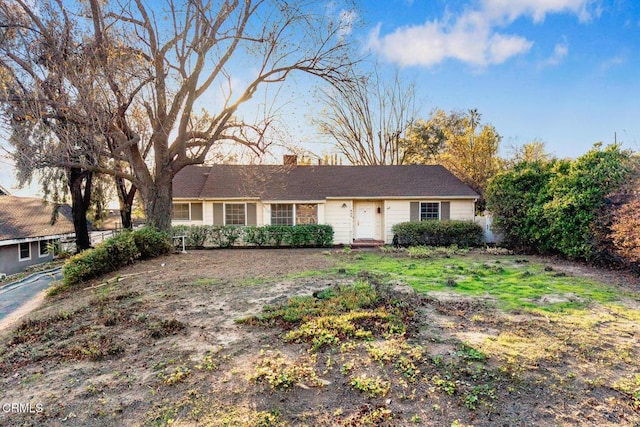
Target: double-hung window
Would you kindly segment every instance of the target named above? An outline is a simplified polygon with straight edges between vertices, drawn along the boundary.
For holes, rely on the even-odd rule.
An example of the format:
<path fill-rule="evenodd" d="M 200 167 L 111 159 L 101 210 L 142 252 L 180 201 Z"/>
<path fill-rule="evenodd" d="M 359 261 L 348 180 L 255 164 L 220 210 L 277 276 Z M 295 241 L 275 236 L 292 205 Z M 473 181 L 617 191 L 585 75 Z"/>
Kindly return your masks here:
<path fill-rule="evenodd" d="M 294 204 L 271 204 L 271 225 L 294 225 Z"/>
<path fill-rule="evenodd" d="M 246 203 L 224 203 L 225 215 L 225 225 L 246 225 Z"/>
<path fill-rule="evenodd" d="M 29 242 L 23 242 L 19 244 L 19 261 L 26 261 L 31 259 L 31 243 Z"/>
<path fill-rule="evenodd" d="M 48 249 L 50 244 L 54 244 L 52 240 L 40 240 L 39 243 L 39 257 L 41 258 L 45 257 L 49 255 Z"/>
<path fill-rule="evenodd" d="M 190 210 L 189 203 L 174 203 L 172 211 L 172 220 L 190 221 Z"/>
<path fill-rule="evenodd" d="M 203 204 L 200 202 L 182 202 L 180 203 L 173 203 L 172 208 L 172 220 L 183 221 L 203 221 Z"/>
<path fill-rule="evenodd" d="M 440 202 L 420 202 L 420 221 L 431 220 L 440 220 Z"/>

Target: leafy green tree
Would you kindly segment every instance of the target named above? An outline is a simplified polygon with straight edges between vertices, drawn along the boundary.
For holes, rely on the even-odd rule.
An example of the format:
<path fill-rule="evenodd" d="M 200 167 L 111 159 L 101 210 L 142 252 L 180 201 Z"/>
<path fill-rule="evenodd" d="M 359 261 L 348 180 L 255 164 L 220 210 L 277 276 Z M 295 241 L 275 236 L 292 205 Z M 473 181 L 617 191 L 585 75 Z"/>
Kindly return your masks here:
<path fill-rule="evenodd" d="M 553 175 L 554 164 L 550 162 L 538 161 L 536 162 L 521 162 L 515 165 L 511 170 L 500 173 L 489 181 L 485 195 L 487 207 L 494 215 L 494 226 L 498 228 L 502 234 L 506 244 L 512 247 L 524 250 L 539 251 L 544 244 L 547 234 L 545 230 L 549 229 L 543 225 L 544 218 L 540 206 L 547 202 L 548 196 L 547 188 Z"/>
<path fill-rule="evenodd" d="M 489 183 L 486 194 L 488 207 L 495 216 L 495 225 L 503 234 L 507 243 L 515 247 L 543 253 L 557 253 L 573 258 L 594 261 L 604 243 L 602 237 L 608 234 L 608 223 L 603 217 L 608 198 L 620 191 L 630 176 L 630 152 L 621 150 L 619 145 L 611 145 L 604 148 L 597 143 L 592 150 L 575 160 L 561 160 L 529 162 L 520 162 L 511 169 L 493 178 Z"/>
<path fill-rule="evenodd" d="M 619 145 L 610 145 L 602 149 L 601 144 L 596 144 L 593 149 L 571 163 L 566 174 L 559 174 L 550 181 L 549 188 L 551 200 L 544 205 L 544 216 L 549 226 L 549 244 L 557 251 L 572 258 L 592 260 L 596 246 L 597 225 L 607 196 L 617 191 L 624 184 L 630 173 L 630 152 L 621 150 Z"/>

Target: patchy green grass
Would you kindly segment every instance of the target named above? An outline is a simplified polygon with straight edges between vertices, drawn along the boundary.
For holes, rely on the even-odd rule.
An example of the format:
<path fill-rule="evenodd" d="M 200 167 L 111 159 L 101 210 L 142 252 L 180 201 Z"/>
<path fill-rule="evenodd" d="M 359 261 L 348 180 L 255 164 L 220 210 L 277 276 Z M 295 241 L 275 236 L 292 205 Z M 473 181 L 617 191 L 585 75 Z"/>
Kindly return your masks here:
<path fill-rule="evenodd" d="M 535 309 L 551 312 L 566 311 L 574 309 L 583 309 L 592 302 L 609 303 L 619 300 L 623 295 L 620 290 L 589 279 L 569 276 L 539 264 L 530 262 L 525 258 L 515 256 L 485 257 L 464 254 L 450 255 L 445 252 L 445 256 L 431 256 L 427 259 L 404 256 L 393 256 L 371 253 L 360 254 L 346 262 L 342 268 L 349 274 L 365 271 L 386 276 L 390 280 L 401 280 L 421 292 L 444 291 L 477 297 L 489 297 L 496 300 L 500 308 L 506 310 Z M 438 254 L 437 250 L 430 253 Z"/>
<path fill-rule="evenodd" d="M 69 424 L 211 426 L 375 426 L 410 425 L 455 426 L 530 425 L 640 425 L 639 295 L 574 275 L 568 276 L 526 257 L 446 248 L 405 250 L 388 249 L 383 253 L 355 250 L 326 252 L 331 263 L 317 263 L 311 258 L 292 258 L 290 265 L 308 265 L 309 271 L 271 275 L 267 268 L 254 274 L 236 267 L 231 277 L 206 268 L 212 256 L 222 254 L 225 262 L 248 251 L 207 252 L 198 270 L 185 263 L 171 276 L 146 277 L 57 297 L 46 310 L 23 322 L 7 335 L 0 352 L 0 374 L 13 400 L 39 392 L 47 406 L 40 419 L 27 414 L 13 424 L 42 425 L 69 420 Z M 171 260 L 183 262 L 183 254 Z M 260 258 L 264 266 L 272 260 Z"/>

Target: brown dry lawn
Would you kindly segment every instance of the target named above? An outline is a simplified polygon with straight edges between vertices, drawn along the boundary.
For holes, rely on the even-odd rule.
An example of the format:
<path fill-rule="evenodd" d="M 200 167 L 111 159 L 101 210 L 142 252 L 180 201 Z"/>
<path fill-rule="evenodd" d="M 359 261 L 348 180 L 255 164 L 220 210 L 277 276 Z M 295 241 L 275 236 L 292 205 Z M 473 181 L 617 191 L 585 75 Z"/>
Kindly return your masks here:
<path fill-rule="evenodd" d="M 0 403 L 30 403 L 34 413 L 18 414 L 0 410 L 0 425 L 105 426 L 142 425 L 210 425 L 214 426 L 321 425 L 533 426 L 640 425 L 639 319 L 636 280 L 570 263 L 531 258 L 572 275 L 594 277 L 613 285 L 623 282 L 632 297 L 618 310 L 591 303 L 589 316 L 553 315 L 522 311 L 502 312 L 488 301 L 444 292 L 424 297 L 399 282 L 386 289 L 388 306 L 402 307 L 408 329 L 401 335 L 375 335 L 366 340 L 348 340 L 313 351 L 308 343 L 285 342 L 283 336 L 292 325 L 282 322 L 273 327 L 237 323 L 239 319 L 259 314 L 265 305 L 276 306 L 295 296 L 305 296 L 359 281 L 384 282 L 385 278 L 347 274 L 339 269 L 355 255 L 334 250 L 227 250 L 193 251 L 185 255 L 171 255 L 133 265 L 114 274 L 47 300 L 24 321 L 0 332 Z"/>

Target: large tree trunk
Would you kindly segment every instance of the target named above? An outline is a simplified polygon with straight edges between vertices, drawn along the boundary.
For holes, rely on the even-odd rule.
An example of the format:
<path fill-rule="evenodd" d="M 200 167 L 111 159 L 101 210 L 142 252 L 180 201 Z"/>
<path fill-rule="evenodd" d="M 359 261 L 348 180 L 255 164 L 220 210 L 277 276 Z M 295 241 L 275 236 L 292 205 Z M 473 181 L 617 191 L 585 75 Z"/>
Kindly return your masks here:
<path fill-rule="evenodd" d="M 172 193 L 172 175 L 168 173 L 158 177 L 144 189 L 143 193 L 145 205 L 146 221 L 147 225 L 161 231 L 171 233 Z"/>
<path fill-rule="evenodd" d="M 127 192 L 126 184 L 124 179 L 116 176 L 115 178 L 116 184 L 120 207 L 120 213 L 123 229 L 132 229 L 132 208 L 137 188 L 134 184 Z"/>
<path fill-rule="evenodd" d="M 90 204 L 92 179 L 92 173 L 78 168 L 70 168 L 67 172 L 68 184 L 71 195 L 72 203 L 72 212 L 74 229 L 76 236 L 76 251 L 80 252 L 87 249 L 91 246 L 86 216 Z M 83 181 L 87 180 L 84 183 L 84 193 L 83 190 Z"/>

